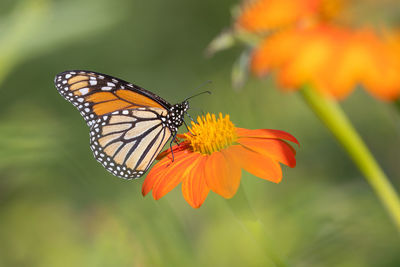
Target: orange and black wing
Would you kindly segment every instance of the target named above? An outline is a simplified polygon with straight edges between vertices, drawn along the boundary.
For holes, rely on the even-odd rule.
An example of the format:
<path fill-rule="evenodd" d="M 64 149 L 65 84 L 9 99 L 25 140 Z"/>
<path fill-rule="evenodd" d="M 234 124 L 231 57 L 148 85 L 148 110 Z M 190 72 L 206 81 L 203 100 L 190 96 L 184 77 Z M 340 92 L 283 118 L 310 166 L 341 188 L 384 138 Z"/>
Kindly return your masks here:
<path fill-rule="evenodd" d="M 171 106 L 167 101 L 156 95 L 138 86 L 117 78 L 107 75 L 90 71 L 76 70 L 72 71 L 66 71 L 59 74 L 55 77 L 55 84 L 58 91 L 63 97 L 74 105 L 80 112 L 89 126 L 93 125 L 94 121 L 104 115 L 117 111 L 128 109 L 134 109 L 144 107 L 158 108 L 168 110 Z"/>
<path fill-rule="evenodd" d="M 127 179 L 138 178 L 144 174 L 171 136 L 171 131 L 166 124 L 166 117 L 171 107 L 169 103 L 158 96 L 142 88 L 122 80 L 103 74 L 87 71 L 67 71 L 57 75 L 55 79 L 56 87 L 61 95 L 78 109 L 90 128 L 90 145 L 95 158 L 110 172 L 115 175 Z"/>

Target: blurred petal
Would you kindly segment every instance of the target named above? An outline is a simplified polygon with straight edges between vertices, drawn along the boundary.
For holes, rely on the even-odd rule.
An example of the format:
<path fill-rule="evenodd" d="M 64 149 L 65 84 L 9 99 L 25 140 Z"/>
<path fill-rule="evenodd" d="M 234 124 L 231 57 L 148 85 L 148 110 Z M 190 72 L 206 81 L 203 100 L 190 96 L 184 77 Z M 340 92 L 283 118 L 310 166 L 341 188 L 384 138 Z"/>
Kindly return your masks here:
<path fill-rule="evenodd" d="M 301 88 L 304 84 L 309 84 L 318 90 L 337 99 L 342 99 L 348 95 L 359 85 L 363 85 L 366 90 L 378 98 L 386 100 L 393 100 L 398 98 L 400 94 L 400 39 L 397 33 L 387 33 L 379 35 L 371 28 L 357 29 L 346 28 L 325 23 L 308 27 L 294 27 L 272 34 L 263 40 L 253 52 L 251 60 L 251 71 L 257 75 L 264 75 L 272 71 L 276 71 L 279 84 L 284 89 L 294 90 Z"/>
<path fill-rule="evenodd" d="M 215 152 L 208 156 L 205 166 L 205 178 L 207 185 L 211 190 L 225 198 L 231 198 L 236 192 L 240 184 L 241 172 L 240 166 L 236 164 L 229 154 L 223 150 L 220 152 Z"/>
<path fill-rule="evenodd" d="M 268 139 L 246 138 L 239 138 L 237 143 L 239 143 L 247 148 L 276 160 L 290 167 L 296 167 L 296 161 L 295 157 L 294 150 L 289 144 L 283 141 L 276 139 Z"/>
<path fill-rule="evenodd" d="M 292 43 L 294 49 L 296 49 L 296 53 L 291 54 L 291 57 L 286 60 L 280 67 L 278 75 L 278 80 L 281 85 L 288 88 L 298 88 L 309 83 L 316 84 L 319 78 L 319 74 L 321 70 L 325 69 L 326 63 L 329 59 L 335 56 L 336 45 L 343 37 L 344 33 L 339 28 L 322 25 L 318 27 L 309 29 L 293 29 L 292 34 L 297 35 L 301 35 L 297 38 L 299 43 Z M 329 77 L 332 77 L 331 72 Z"/>
<path fill-rule="evenodd" d="M 379 36 L 371 29 L 363 29 L 354 32 L 352 38 L 350 38 L 349 43 L 343 53 L 342 63 L 337 67 L 343 74 L 346 69 L 351 76 L 351 78 L 364 86 L 370 93 L 379 98 L 390 100 L 396 99 L 399 95 L 400 91 L 400 68 L 398 60 L 398 54 L 390 48 L 387 38 L 383 36 Z"/>
<path fill-rule="evenodd" d="M 271 30 L 278 27 L 283 27 L 296 22 L 300 19 L 317 12 L 321 0 L 304 0 L 300 1 L 298 0 L 257 0 L 255 1 L 246 1 L 241 14 L 237 20 L 237 26 L 252 32 L 261 32 Z"/>
<path fill-rule="evenodd" d="M 193 208 L 199 208 L 202 204 L 206 198 L 210 190 L 207 185 L 205 179 L 204 168 L 207 157 L 202 156 L 197 159 L 196 160 L 195 166 L 188 175 L 182 182 L 182 192 L 185 199 Z"/>
<path fill-rule="evenodd" d="M 236 128 L 238 137 L 243 137 L 262 138 L 281 139 L 290 141 L 295 143 L 299 145 L 299 143 L 297 139 L 292 135 L 284 131 L 279 130 L 267 129 L 259 129 L 253 130 L 242 128 Z"/>
<path fill-rule="evenodd" d="M 252 54 L 250 65 L 251 70 L 255 75 L 259 76 L 263 76 L 267 74 L 272 70 L 276 68 L 280 68 L 284 64 L 293 57 L 298 50 L 298 45 L 301 43 L 302 35 L 298 34 L 293 34 L 295 32 L 288 30 L 275 33 L 268 37 L 263 40 L 254 50 Z"/>
<path fill-rule="evenodd" d="M 240 145 L 235 145 L 230 147 L 227 150 L 237 164 L 247 171 L 256 176 L 260 178 L 268 180 L 272 182 L 279 183 L 282 178 L 282 171 L 280 166 L 278 162 L 265 155 L 257 153 L 246 148 Z"/>
<path fill-rule="evenodd" d="M 175 159 L 174 163 L 170 165 L 160 178 L 155 181 L 153 188 L 153 195 L 154 199 L 158 200 L 170 191 L 180 183 L 189 173 L 195 165 L 195 159 L 201 155 L 197 153 L 186 152 L 180 154 L 187 154 L 181 159 Z"/>

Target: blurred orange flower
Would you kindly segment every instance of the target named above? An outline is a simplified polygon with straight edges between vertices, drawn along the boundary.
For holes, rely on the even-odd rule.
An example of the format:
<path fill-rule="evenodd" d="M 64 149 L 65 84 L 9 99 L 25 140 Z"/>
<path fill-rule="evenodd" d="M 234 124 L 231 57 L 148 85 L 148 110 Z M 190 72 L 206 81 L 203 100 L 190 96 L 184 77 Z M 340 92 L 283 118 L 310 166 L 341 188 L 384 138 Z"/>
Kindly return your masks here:
<path fill-rule="evenodd" d="M 292 28 L 275 34 L 263 40 L 253 52 L 251 63 L 252 72 L 260 76 L 266 74 L 272 70 L 276 70 L 279 82 L 281 86 L 292 89 L 297 89 L 306 84 L 311 84 L 316 88 L 338 98 L 342 98 L 348 95 L 357 85 L 361 85 L 373 95 L 382 99 L 390 100 L 398 97 L 400 93 L 400 53 L 399 44 L 400 38 L 393 33 L 387 33 L 379 37 L 372 29 L 355 30 L 329 25 L 319 25 L 311 28 Z"/>
<path fill-rule="evenodd" d="M 237 28 L 252 32 L 264 32 L 287 26 L 293 24 L 306 24 L 321 20 L 326 20 L 334 17 L 343 6 L 343 0 L 245 0 L 241 8 L 241 12 L 236 21 L 236 26 Z"/>
<path fill-rule="evenodd" d="M 279 162 L 292 167 L 296 166 L 295 150 L 287 141 L 299 144 L 295 137 L 283 131 L 266 129 L 251 130 L 237 127 L 231 122 L 227 114 L 224 118 L 220 112 L 218 119 L 215 115 L 208 114 L 197 118 L 197 124 L 192 122 L 191 132 L 178 136 L 184 140 L 178 145 L 172 146 L 174 161 L 172 161 L 172 154 L 169 149 L 160 154 L 162 159 L 151 169 L 143 184 L 142 194 L 146 195 L 152 190 L 153 198 L 158 200 L 182 182 L 182 193 L 187 202 L 194 208 L 199 208 L 206 198 L 210 190 L 226 198 L 234 197 L 240 183 L 242 168 L 256 176 L 277 183 L 282 180 L 282 173 Z"/>
<path fill-rule="evenodd" d="M 241 12 L 236 21 L 235 29 L 259 34 L 269 31 L 268 35 L 260 36 L 264 38 L 255 48 L 250 59 L 250 66 L 253 73 L 259 76 L 265 75 L 275 70 L 280 87 L 290 90 L 296 90 L 307 84 L 338 99 L 344 98 L 359 85 L 363 86 L 369 93 L 383 100 L 393 100 L 398 98 L 400 94 L 400 34 L 396 32 L 385 31 L 378 33 L 371 28 L 354 29 L 334 22 L 340 11 L 344 11 L 345 1 L 325 0 L 249 0 L 242 3 Z"/>

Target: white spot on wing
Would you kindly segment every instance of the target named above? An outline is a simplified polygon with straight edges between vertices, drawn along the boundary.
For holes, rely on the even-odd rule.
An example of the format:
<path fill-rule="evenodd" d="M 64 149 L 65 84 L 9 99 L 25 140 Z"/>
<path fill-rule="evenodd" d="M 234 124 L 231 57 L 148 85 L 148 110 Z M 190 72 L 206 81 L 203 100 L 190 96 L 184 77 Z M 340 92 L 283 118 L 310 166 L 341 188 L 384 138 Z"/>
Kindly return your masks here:
<path fill-rule="evenodd" d="M 89 88 L 81 88 L 83 89 L 79 89 L 80 93 L 83 95 L 87 94 L 89 92 Z"/>

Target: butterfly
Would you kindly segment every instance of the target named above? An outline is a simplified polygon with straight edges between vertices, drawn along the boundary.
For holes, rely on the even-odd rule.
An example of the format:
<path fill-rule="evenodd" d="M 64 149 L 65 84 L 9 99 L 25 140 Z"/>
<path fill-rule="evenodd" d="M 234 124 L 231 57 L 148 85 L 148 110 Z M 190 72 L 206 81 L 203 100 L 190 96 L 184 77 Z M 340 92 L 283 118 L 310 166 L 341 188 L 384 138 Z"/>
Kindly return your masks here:
<path fill-rule="evenodd" d="M 116 176 L 127 179 L 139 178 L 145 173 L 170 138 L 174 141 L 179 127 L 184 123 L 184 115 L 190 107 L 187 99 L 180 103 L 173 105 L 155 94 L 129 82 L 107 75 L 90 71 L 75 70 L 67 71 L 57 74 L 54 81 L 58 92 L 78 109 L 90 128 L 90 147 L 97 161 L 101 163 L 109 172 Z"/>

